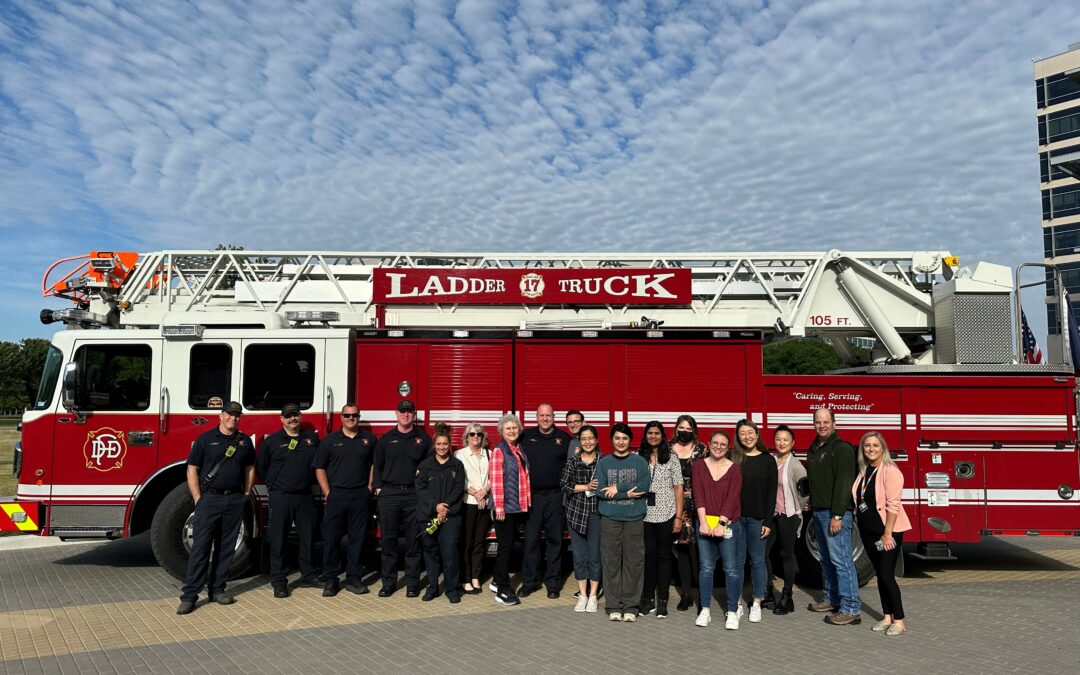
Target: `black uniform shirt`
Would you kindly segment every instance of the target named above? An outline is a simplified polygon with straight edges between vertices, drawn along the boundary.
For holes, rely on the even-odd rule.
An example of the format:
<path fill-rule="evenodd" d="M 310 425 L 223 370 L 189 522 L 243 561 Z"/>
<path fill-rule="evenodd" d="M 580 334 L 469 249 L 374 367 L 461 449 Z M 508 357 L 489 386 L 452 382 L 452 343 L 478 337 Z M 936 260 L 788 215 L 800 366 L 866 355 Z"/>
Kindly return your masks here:
<path fill-rule="evenodd" d="M 433 454 L 419 463 L 415 478 L 415 483 L 417 494 L 417 516 L 423 521 L 429 521 L 437 515 L 436 506 L 441 503 L 447 504 L 449 517 L 459 515 L 464 498 L 466 487 L 465 467 L 462 462 L 451 455 L 445 463 L 440 463 Z"/>
<path fill-rule="evenodd" d="M 417 468 L 421 461 L 432 455 L 432 440 L 419 426 L 415 426 L 407 433 L 400 432 L 396 426 L 381 436 L 375 448 L 374 473 L 373 485 L 377 490 L 388 484 L 401 484 L 414 485 Z"/>
<path fill-rule="evenodd" d="M 296 437 L 290 436 L 285 429 L 281 429 L 267 436 L 260 447 L 256 462 L 256 469 L 261 479 L 271 491 L 300 492 L 309 491 L 314 482 L 314 474 L 312 466 L 319 443 L 316 431 L 301 429 Z"/>
<path fill-rule="evenodd" d="M 355 437 L 350 438 L 340 429 L 326 436 L 319 445 L 313 464 L 313 468 L 326 470 L 330 487 L 346 489 L 366 488 L 368 484 L 373 452 L 376 444 L 376 436 L 365 430 L 359 429 Z"/>
<path fill-rule="evenodd" d="M 562 469 L 567 457 L 567 449 L 572 438 L 566 431 L 556 428 L 546 434 L 542 433 L 538 427 L 532 427 L 523 431 L 520 443 L 529 461 L 530 485 L 533 490 L 545 490 L 560 489 L 560 481 Z"/>
<path fill-rule="evenodd" d="M 255 454 L 250 438 L 239 431 L 230 435 L 222 434 L 219 426 L 200 435 L 193 444 L 187 461 L 188 465 L 199 467 L 199 475 L 201 481 L 227 452 L 230 447 L 235 448 L 234 454 L 224 461 L 214 481 L 209 487 L 216 490 L 238 491 L 244 489 L 246 480 L 246 467 L 255 463 Z"/>

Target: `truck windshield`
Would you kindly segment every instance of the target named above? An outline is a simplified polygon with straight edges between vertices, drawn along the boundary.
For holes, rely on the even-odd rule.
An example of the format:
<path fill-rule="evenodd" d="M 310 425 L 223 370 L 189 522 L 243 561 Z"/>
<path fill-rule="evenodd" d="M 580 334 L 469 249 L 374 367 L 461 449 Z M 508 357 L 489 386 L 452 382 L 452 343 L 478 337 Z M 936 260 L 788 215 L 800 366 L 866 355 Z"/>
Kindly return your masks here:
<path fill-rule="evenodd" d="M 42 410 L 47 408 L 52 400 L 62 366 L 62 352 L 53 345 L 49 345 L 41 379 L 36 397 L 32 407 L 33 410 Z"/>

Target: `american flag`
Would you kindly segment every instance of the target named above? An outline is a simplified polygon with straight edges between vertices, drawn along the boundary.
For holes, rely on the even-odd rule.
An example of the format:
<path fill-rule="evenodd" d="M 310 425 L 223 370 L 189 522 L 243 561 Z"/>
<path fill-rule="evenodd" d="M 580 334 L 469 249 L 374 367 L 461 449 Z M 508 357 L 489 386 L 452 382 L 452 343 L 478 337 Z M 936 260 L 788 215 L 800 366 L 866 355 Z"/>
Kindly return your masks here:
<path fill-rule="evenodd" d="M 1042 362 L 1042 352 L 1031 330 L 1030 329 L 1023 310 L 1021 310 L 1022 324 L 1022 333 L 1024 356 L 1024 363 L 1037 364 Z"/>

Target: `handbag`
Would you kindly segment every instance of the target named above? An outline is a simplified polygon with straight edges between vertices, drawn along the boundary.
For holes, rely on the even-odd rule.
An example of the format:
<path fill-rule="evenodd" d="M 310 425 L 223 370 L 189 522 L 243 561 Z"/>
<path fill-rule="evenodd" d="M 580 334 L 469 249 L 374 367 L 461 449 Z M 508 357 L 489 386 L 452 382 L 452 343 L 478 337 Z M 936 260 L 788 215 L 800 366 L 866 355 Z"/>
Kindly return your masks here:
<path fill-rule="evenodd" d="M 810 496 L 810 484 L 808 475 L 803 477 L 796 482 L 796 492 L 801 499 L 808 499 Z"/>

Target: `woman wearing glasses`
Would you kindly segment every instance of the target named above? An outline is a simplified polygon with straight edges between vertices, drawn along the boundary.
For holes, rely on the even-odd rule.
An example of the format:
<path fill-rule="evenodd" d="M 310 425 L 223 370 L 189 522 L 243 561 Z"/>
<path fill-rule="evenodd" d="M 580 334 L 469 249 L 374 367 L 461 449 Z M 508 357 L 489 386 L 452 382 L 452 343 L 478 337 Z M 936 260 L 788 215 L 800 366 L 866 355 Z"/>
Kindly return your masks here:
<path fill-rule="evenodd" d="M 696 521 L 692 489 L 693 463 L 705 455 L 705 446 L 698 438 L 696 421 L 691 415 L 683 414 L 677 418 L 674 436 L 669 443 L 673 455 L 679 460 L 683 481 L 683 525 L 679 532 L 673 548 L 676 560 L 679 579 L 680 602 L 676 608 L 680 611 L 685 611 L 697 601 L 692 595 L 692 587 L 698 571 L 698 553 L 695 541 Z"/>
<path fill-rule="evenodd" d="M 600 519 L 598 508 L 596 469 L 598 456 L 598 437 L 596 429 L 591 425 L 583 425 L 578 432 L 579 452 L 568 459 L 563 467 L 560 483 L 565 496 L 566 519 L 570 529 L 575 575 L 579 589 L 578 599 L 574 608 L 575 612 L 596 612 L 598 608 L 598 594 L 601 576 Z"/>
<path fill-rule="evenodd" d="M 523 525 L 532 504 L 531 489 L 528 460 L 519 444 L 522 428 L 520 419 L 511 413 L 501 417 L 497 428 L 501 439 L 492 450 L 490 461 L 491 502 L 494 513 L 497 552 L 493 580 L 497 604 L 516 605 L 521 602 L 510 583 L 509 566 L 513 540 L 518 526 Z"/>
<path fill-rule="evenodd" d="M 698 531 L 697 541 L 701 564 L 699 583 L 701 610 L 695 622 L 697 627 L 707 627 L 711 621 L 711 609 L 714 574 L 718 558 L 722 559 L 726 592 L 726 630 L 738 630 L 743 608 L 739 603 L 743 587 L 745 558 L 740 494 L 743 482 L 739 465 L 729 458 L 730 438 L 725 431 L 715 431 L 710 439 L 709 452 L 705 459 L 694 463 L 694 505 L 697 512 Z"/>
<path fill-rule="evenodd" d="M 752 421 L 744 419 L 738 422 L 735 430 L 736 440 L 732 449 L 732 458 L 740 467 L 743 480 L 741 494 L 741 520 L 744 530 L 745 552 L 750 559 L 753 600 L 749 613 L 749 622 L 754 623 L 760 622 L 762 618 L 762 605 L 768 580 L 768 572 L 765 558 L 767 539 L 771 531 L 770 526 L 775 509 L 778 478 L 777 462 L 769 455 L 756 425 Z"/>
<path fill-rule="evenodd" d="M 455 457 L 464 465 L 466 473 L 466 491 L 464 513 L 464 567 L 462 577 L 465 581 L 463 588 L 466 594 L 477 594 L 481 592 L 480 576 L 487 538 L 491 523 L 491 512 L 487 501 L 491 486 L 489 474 L 490 453 L 487 435 L 482 425 L 474 422 L 466 425 L 462 440 L 462 447 L 455 452 Z"/>

